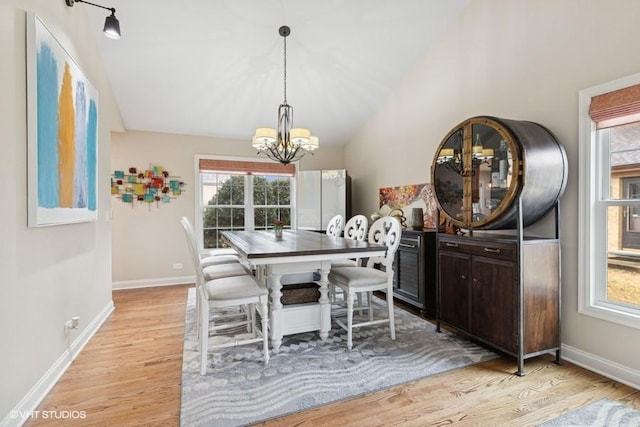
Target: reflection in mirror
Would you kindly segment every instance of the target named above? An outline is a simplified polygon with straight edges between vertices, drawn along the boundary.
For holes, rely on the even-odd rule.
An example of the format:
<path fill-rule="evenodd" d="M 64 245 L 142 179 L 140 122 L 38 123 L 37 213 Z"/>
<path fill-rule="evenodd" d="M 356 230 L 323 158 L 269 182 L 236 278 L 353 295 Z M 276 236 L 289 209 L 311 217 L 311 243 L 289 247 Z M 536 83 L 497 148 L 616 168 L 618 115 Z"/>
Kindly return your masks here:
<path fill-rule="evenodd" d="M 463 129 L 459 128 L 443 144 L 436 160 L 434 175 L 434 189 L 437 198 L 443 210 L 452 218 L 463 221 L 463 177 L 464 165 L 462 153 L 463 139 Z"/>
<path fill-rule="evenodd" d="M 476 222 L 484 220 L 496 210 L 506 196 L 512 180 L 512 155 L 507 142 L 502 135 L 493 128 L 483 124 L 473 124 L 472 129 L 473 140 L 472 153 L 473 164 L 472 185 L 472 221 Z"/>

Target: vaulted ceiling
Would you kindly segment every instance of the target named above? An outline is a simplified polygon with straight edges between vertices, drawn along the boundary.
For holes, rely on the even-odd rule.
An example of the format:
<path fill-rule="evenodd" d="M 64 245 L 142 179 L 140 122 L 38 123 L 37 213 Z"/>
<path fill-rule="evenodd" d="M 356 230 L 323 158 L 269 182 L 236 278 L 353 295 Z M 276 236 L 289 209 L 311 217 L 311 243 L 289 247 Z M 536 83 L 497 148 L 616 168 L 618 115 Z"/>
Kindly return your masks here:
<path fill-rule="evenodd" d="M 309 128 L 325 145 L 340 145 L 346 143 L 376 110 L 417 62 L 425 57 L 431 47 L 468 4 L 467 0 L 94 0 L 104 6 L 115 7 L 122 33 L 121 40 L 107 39 L 101 32 L 108 11 L 80 3 L 75 4 L 73 13 L 86 13 L 93 27 L 110 82 L 127 129 L 250 140 L 256 127 L 277 127 L 277 107 L 283 100 L 283 41 L 277 30 L 282 24 L 291 27 L 291 34 L 287 39 L 287 99 L 294 109 L 294 126 Z"/>

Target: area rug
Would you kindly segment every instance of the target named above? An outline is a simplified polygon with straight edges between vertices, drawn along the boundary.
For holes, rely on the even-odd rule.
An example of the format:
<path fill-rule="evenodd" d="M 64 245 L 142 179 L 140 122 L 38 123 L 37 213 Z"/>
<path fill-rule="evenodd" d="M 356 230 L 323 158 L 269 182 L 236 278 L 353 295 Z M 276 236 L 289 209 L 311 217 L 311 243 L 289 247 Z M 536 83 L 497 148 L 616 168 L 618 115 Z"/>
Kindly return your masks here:
<path fill-rule="evenodd" d="M 195 324 L 195 294 L 192 288 L 189 293 L 186 314 L 185 337 L 182 380 L 181 426 L 232 426 L 245 425 L 380 390 L 435 374 L 496 358 L 496 354 L 448 332 L 437 333 L 433 324 L 400 308 L 395 308 L 396 328 L 396 341 L 390 340 L 388 327 L 367 327 L 354 331 L 353 348 L 350 352 L 346 347 L 346 332 L 334 325 L 326 341 L 320 340 L 317 332 L 286 336 L 278 353 L 271 352 L 270 364 L 263 365 L 260 344 L 231 348 L 209 356 L 209 364 L 206 376 L 200 376 Z M 382 311 L 385 306 L 374 298 Z"/>
<path fill-rule="evenodd" d="M 621 403 L 612 400 L 607 397 L 596 402 L 568 413 L 564 415 L 540 425 L 543 427 L 575 426 L 610 427 L 636 427 L 640 426 L 640 412 Z"/>

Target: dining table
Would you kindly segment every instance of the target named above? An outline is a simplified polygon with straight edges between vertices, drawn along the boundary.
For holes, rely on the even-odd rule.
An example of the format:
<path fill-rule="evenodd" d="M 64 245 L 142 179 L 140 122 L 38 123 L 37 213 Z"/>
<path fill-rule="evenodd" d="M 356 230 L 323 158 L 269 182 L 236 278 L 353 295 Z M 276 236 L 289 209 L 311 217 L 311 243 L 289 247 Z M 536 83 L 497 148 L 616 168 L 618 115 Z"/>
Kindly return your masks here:
<path fill-rule="evenodd" d="M 319 331 L 320 339 L 327 340 L 331 326 L 331 305 L 329 297 L 328 278 L 332 259 L 383 257 L 386 252 L 386 246 L 339 237 L 333 237 L 320 232 L 305 230 L 293 230 L 285 229 L 281 237 L 277 237 L 273 230 L 246 231 L 224 231 L 222 234 L 227 243 L 236 251 L 241 260 L 256 271 L 256 277 L 265 284 L 269 291 L 269 336 L 273 350 L 278 353 L 283 336 L 310 331 Z M 319 286 L 320 297 L 317 302 L 283 305 L 281 300 L 283 287 L 282 278 L 287 275 L 294 275 L 302 273 L 318 273 L 320 280 L 314 280 Z"/>

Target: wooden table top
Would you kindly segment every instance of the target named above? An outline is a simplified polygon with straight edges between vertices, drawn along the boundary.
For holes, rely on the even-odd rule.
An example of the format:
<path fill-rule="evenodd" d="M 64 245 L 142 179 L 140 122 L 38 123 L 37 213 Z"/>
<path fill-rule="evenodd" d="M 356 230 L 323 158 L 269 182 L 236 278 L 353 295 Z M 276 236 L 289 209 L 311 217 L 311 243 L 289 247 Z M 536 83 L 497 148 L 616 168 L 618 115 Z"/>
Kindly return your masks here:
<path fill-rule="evenodd" d="M 275 232 L 271 231 L 226 231 L 222 233 L 224 237 L 234 249 L 238 251 L 240 255 L 248 259 L 330 254 L 347 254 L 362 253 L 365 257 L 367 252 L 379 252 L 383 245 L 357 241 L 340 237 L 330 237 L 323 233 L 303 230 L 284 230 L 282 239 L 275 238 Z"/>

